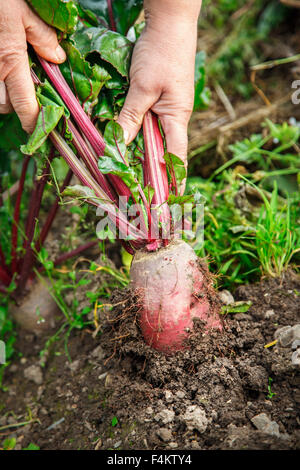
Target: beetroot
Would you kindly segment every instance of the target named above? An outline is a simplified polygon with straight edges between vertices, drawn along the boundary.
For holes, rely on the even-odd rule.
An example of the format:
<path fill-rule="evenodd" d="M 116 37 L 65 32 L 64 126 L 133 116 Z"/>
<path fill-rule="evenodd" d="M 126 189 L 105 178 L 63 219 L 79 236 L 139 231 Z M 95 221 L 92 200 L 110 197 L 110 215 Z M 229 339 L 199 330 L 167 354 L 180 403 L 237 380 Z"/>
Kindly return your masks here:
<path fill-rule="evenodd" d="M 200 222 L 197 210 L 203 199 L 197 187 L 194 194 L 181 194 L 187 177 L 186 166 L 181 156 L 170 153 L 159 117 L 150 109 L 145 113 L 141 129 L 134 141 L 127 145 L 123 130 L 116 118 L 123 105 L 130 80 L 129 72 L 133 44 L 128 38 L 117 32 L 106 31 L 90 13 L 75 8 L 72 14 L 72 27 L 60 17 L 59 27 L 63 35 L 62 44 L 69 59 L 60 66 L 35 55 L 31 59 L 31 75 L 36 88 L 40 110 L 35 130 L 20 150 L 26 155 L 22 173 L 20 189 L 17 198 L 12 231 L 12 247 L 9 265 L 0 247 L 0 293 L 8 293 L 12 280 L 17 280 L 18 294 L 28 289 L 36 259 L 46 238 L 60 203 L 59 193 L 40 233 L 37 218 L 41 204 L 41 195 L 52 171 L 52 160 L 60 155 L 70 168 L 60 191 L 82 203 L 87 202 L 98 209 L 97 215 L 100 219 L 96 229 L 99 238 L 119 239 L 126 250 L 134 256 L 131 270 L 132 284 L 140 309 L 140 326 L 146 342 L 154 348 L 165 353 L 173 352 L 186 347 L 186 340 L 193 329 L 193 318 L 203 321 L 206 330 L 213 328 L 222 329 L 216 298 L 207 266 L 199 261 L 191 246 L 180 240 L 194 232 L 196 236 Z M 25 180 L 25 174 L 32 155 L 36 158 L 39 177 L 31 201 L 23 246 L 24 259 L 20 259 L 18 247 L 21 195 Z M 117 30 L 112 2 L 107 2 L 111 29 Z M 43 308 L 29 299 L 28 305 L 34 311 Z M 73 173 L 77 179 L 76 185 L 69 186 Z M 55 261 L 54 265 L 67 259 L 64 254 Z M 68 257 L 79 254 L 77 249 L 69 253 Z M 32 329 L 36 326 L 36 316 L 33 317 Z M 23 311 L 18 304 L 17 314 Z M 56 25 L 51 17 L 51 25 Z"/>
<path fill-rule="evenodd" d="M 193 328 L 193 318 L 198 318 L 204 322 L 206 330 L 213 328 L 222 330 L 222 323 L 216 311 L 215 302 L 210 299 L 211 284 L 208 271 L 201 269 L 198 258 L 192 248 L 181 239 L 170 243 L 167 247 L 161 248 L 157 252 L 139 251 L 134 256 L 131 268 L 131 280 L 141 308 L 139 319 L 142 332 L 147 344 L 159 351 L 166 353 L 172 353 L 185 347 L 185 341 Z"/>
<path fill-rule="evenodd" d="M 188 335 L 193 332 L 193 319 L 197 318 L 203 322 L 207 331 L 212 328 L 222 330 L 221 320 L 218 316 L 218 306 L 210 275 L 207 267 L 201 265 L 191 246 L 181 240 L 186 221 L 190 232 L 193 226 L 193 214 L 189 215 L 183 212 L 187 203 L 197 204 L 200 195 L 181 195 L 180 189 L 186 178 L 186 171 L 184 163 L 179 157 L 167 152 L 166 145 L 158 118 L 152 111 L 148 111 L 144 117 L 142 134 L 134 144 L 126 147 L 123 132 L 119 125 L 113 120 L 106 125 L 103 137 L 72 92 L 58 66 L 40 59 L 41 65 L 69 110 L 68 129 L 72 136 L 72 148 L 68 136 L 61 127 L 50 130 L 48 138 L 82 184 L 66 189 L 65 194 L 80 198 L 102 209 L 102 213 L 106 214 L 115 229 L 116 238 L 120 239 L 125 249 L 134 256 L 131 269 L 132 286 L 138 300 L 140 314 L 139 321 L 142 333 L 148 345 L 164 353 L 171 353 L 186 347 Z M 39 80 L 33 75 L 36 85 L 40 85 Z M 45 118 L 41 109 L 41 122 Z"/>

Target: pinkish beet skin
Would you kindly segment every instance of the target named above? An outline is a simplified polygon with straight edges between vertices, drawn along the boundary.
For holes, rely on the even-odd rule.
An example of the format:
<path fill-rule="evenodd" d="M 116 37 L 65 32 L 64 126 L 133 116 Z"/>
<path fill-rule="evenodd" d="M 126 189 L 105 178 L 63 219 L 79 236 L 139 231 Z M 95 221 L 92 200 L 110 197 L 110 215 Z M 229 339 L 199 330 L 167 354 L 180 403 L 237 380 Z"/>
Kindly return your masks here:
<path fill-rule="evenodd" d="M 204 277 L 200 270 L 197 256 L 191 247 L 181 240 L 171 242 L 167 247 L 151 253 L 137 252 L 134 257 L 131 268 L 131 274 L 132 286 L 137 294 L 142 307 L 139 320 L 142 332 L 147 344 L 159 351 L 166 353 L 171 353 L 184 348 L 183 342 L 193 327 L 193 318 L 198 317 L 206 323 L 206 329 L 215 328 L 222 330 L 222 324 L 218 316 L 210 312 L 211 307 L 207 297 L 207 292 L 204 286 Z"/>

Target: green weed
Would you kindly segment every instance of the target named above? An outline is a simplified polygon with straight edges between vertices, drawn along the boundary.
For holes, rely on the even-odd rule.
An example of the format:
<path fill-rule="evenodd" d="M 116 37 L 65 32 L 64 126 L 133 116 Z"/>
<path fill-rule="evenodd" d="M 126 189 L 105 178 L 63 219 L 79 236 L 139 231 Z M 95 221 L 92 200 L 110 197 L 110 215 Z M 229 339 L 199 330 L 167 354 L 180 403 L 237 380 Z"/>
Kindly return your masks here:
<path fill-rule="evenodd" d="M 6 438 L 2 443 L 2 450 L 14 450 L 17 443 L 17 442 L 16 438 Z M 30 443 L 26 448 L 22 448 L 22 450 L 29 450 L 31 451 L 36 450 L 40 450 L 40 447 L 33 443 Z"/>
<path fill-rule="evenodd" d="M 228 161 L 215 171 L 209 180 L 197 176 L 188 178 L 187 186 L 190 191 L 198 192 L 205 198 L 204 219 L 204 245 L 197 252 L 199 256 L 208 258 L 212 270 L 221 275 L 221 285 L 230 288 L 237 284 L 258 280 L 261 275 L 278 276 L 287 269 L 291 262 L 296 263 L 299 259 L 300 237 L 300 196 L 296 177 L 300 174 L 299 143 L 300 129 L 297 125 L 279 124 L 266 120 L 263 133 L 253 135 L 229 146 L 232 156 Z"/>
<path fill-rule="evenodd" d="M 226 88 L 227 92 L 236 93 L 244 98 L 249 98 L 254 90 L 249 78 L 249 67 L 265 60 L 259 46 L 261 42 L 267 43 L 273 29 L 287 19 L 292 12 L 278 1 L 255 0 L 250 3 L 243 0 L 204 0 L 199 26 L 200 33 L 209 34 L 210 30 L 216 42 L 214 51 L 208 57 L 206 72 L 209 78 L 217 81 Z"/>
<path fill-rule="evenodd" d="M 5 353 L 6 363 L 0 365 L 0 389 L 7 390 L 3 385 L 3 377 L 5 368 L 10 364 L 10 361 L 14 353 L 14 344 L 16 340 L 16 332 L 15 327 L 9 315 L 8 308 L 8 303 L 6 299 L 4 299 L 2 305 L 0 305 L 0 340 L 5 343 Z"/>
<path fill-rule="evenodd" d="M 271 388 L 273 380 L 271 377 L 269 377 L 268 382 L 268 392 L 267 397 L 268 399 L 272 399 L 276 394 L 277 393 L 272 392 Z"/>
<path fill-rule="evenodd" d="M 273 277 L 279 277 L 288 267 L 293 256 L 300 251 L 300 242 L 299 231 L 295 230 L 295 226 L 293 226 L 291 216 L 291 204 L 289 198 L 285 205 L 280 208 L 278 202 L 278 191 L 276 183 L 269 202 L 261 190 L 257 188 L 264 201 L 264 205 L 261 209 L 257 223 L 255 235 L 256 250 L 261 265 L 261 269 L 263 273 Z"/>
<path fill-rule="evenodd" d="M 112 419 L 111 424 L 112 427 L 114 427 L 118 424 L 118 420 L 116 416 L 115 415 Z"/>

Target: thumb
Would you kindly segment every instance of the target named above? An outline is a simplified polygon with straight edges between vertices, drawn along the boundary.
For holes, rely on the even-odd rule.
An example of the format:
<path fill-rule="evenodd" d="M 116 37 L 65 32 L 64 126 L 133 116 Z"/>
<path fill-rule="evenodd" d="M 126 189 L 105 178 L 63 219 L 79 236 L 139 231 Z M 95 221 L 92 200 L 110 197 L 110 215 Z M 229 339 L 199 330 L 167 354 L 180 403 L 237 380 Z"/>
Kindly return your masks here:
<path fill-rule="evenodd" d="M 49 26 L 42 20 L 27 6 L 23 18 L 24 27 L 26 32 L 26 39 L 34 48 L 38 55 L 39 55 L 46 60 L 56 63 L 61 63 L 65 61 L 66 57 L 66 53 L 59 44 L 55 30 Z"/>
<path fill-rule="evenodd" d="M 118 122 L 123 129 L 124 133 L 125 143 L 128 144 L 133 141 L 140 129 L 142 124 L 145 113 L 149 110 L 155 101 L 154 97 L 138 90 L 136 87 L 130 86 L 123 108 L 120 113 L 118 120 Z"/>
<path fill-rule="evenodd" d="M 164 132 L 166 141 L 167 151 L 170 153 L 172 153 L 178 157 L 184 162 L 185 166 L 187 166 L 187 153 L 188 143 L 187 124 L 180 122 L 173 116 L 167 116 L 159 116 Z"/>
<path fill-rule="evenodd" d="M 175 155 L 180 158 L 183 162 L 186 170 L 187 170 L 187 156 L 188 142 L 187 123 L 177 122 L 174 117 L 168 116 L 160 117 L 161 122 L 164 132 L 166 141 L 167 151 Z M 180 189 L 181 196 L 184 192 L 186 183 L 186 177 L 182 182 Z"/>

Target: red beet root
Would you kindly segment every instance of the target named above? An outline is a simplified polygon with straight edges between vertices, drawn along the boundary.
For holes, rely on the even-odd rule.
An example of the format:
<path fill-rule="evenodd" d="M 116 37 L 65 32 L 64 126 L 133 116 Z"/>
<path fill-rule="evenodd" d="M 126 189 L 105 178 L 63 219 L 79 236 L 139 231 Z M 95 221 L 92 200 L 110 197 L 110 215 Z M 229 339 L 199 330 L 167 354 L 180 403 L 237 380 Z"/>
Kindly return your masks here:
<path fill-rule="evenodd" d="M 179 199 L 180 188 L 185 177 L 184 164 L 180 158 L 171 154 L 165 154 L 165 144 L 157 116 L 150 111 L 146 113 L 143 123 L 144 151 L 142 159 L 128 148 L 134 162 L 139 159 L 140 171 L 132 168 L 121 152 L 115 133 L 113 137 L 119 154 L 123 160 L 125 167 L 121 172 L 124 176 L 124 180 L 118 176 L 119 158 L 112 164 L 107 165 L 105 151 L 107 144 L 81 106 L 69 87 L 58 66 L 40 59 L 43 68 L 58 91 L 76 122 L 77 128 L 70 121 L 68 129 L 72 132 L 74 146 L 78 153 L 76 154 L 65 139 L 64 133 L 60 134 L 59 129 L 51 130 L 50 140 L 81 182 L 81 186 L 65 190 L 65 194 L 86 199 L 90 203 L 105 210 L 118 232 L 118 236 L 129 253 L 134 254 L 131 270 L 132 284 L 141 306 L 140 324 L 146 343 L 152 347 L 165 353 L 171 353 L 186 347 L 186 340 L 193 327 L 193 317 L 202 320 L 207 330 L 213 328 L 222 329 L 222 323 L 218 315 L 216 297 L 212 287 L 211 276 L 206 268 L 202 266 L 192 248 L 182 240 L 170 241 L 174 236 L 178 221 L 174 220 L 170 207 L 171 195 Z M 131 209 L 133 202 L 138 205 L 138 211 L 141 216 L 140 228 L 138 232 L 131 218 L 118 208 L 118 197 L 126 197 L 127 205 L 126 209 Z M 169 239 L 165 240 L 167 228 L 170 229 Z M 122 133 L 119 128 L 120 139 L 122 143 Z M 110 150 L 110 158 L 114 158 Z"/>
<path fill-rule="evenodd" d="M 141 310 L 139 319 L 141 330 L 147 344 L 159 351 L 166 353 L 172 353 L 185 348 L 186 340 L 193 327 L 193 318 L 198 318 L 205 322 L 206 330 L 213 328 L 222 330 L 222 323 L 216 311 L 215 305 L 210 301 L 211 285 L 207 279 L 207 275 L 202 272 L 196 254 L 190 246 L 182 240 L 172 242 L 166 247 L 155 252 L 139 251 L 135 254 L 131 268 L 131 282 L 141 305 Z"/>

